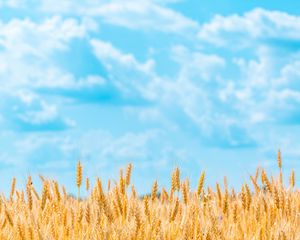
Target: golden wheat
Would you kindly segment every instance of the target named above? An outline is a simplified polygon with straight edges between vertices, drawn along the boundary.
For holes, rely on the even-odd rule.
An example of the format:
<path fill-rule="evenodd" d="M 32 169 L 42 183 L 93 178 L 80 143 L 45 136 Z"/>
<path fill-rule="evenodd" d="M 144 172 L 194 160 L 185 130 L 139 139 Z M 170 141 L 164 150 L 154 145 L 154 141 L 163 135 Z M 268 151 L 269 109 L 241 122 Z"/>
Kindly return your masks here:
<path fill-rule="evenodd" d="M 13 177 L 9 198 L 0 197 L 0 239 L 32 240 L 39 239 L 101 239 L 106 240 L 120 239 L 179 240 L 183 239 L 216 240 L 240 240 L 244 239 L 277 240 L 300 240 L 300 192 L 295 186 L 295 173 L 293 169 L 289 176 L 289 186 L 285 187 L 282 180 L 283 176 L 281 154 L 279 150 L 277 160 L 279 171 L 278 177 L 268 176 L 266 171 L 262 169 L 257 169 L 256 173 L 248 179 L 252 186 L 244 182 L 240 191 L 233 189 L 229 191 L 226 177 L 224 177 L 224 188 L 217 182 L 215 191 L 210 187 L 204 185 L 205 175 L 204 170 L 200 175 L 196 191 L 190 189 L 190 184 L 188 179 L 181 181 L 179 168 L 175 168 L 171 176 L 171 187 L 169 191 L 164 186 L 160 189 L 157 180 L 153 185 L 149 195 L 139 197 L 130 179 L 132 168 L 131 164 L 127 166 L 125 179 L 123 175 L 123 170 L 120 171 L 119 181 L 113 181 L 114 185 L 109 182 L 107 191 L 103 188 L 101 179 L 97 178 L 94 185 L 90 184 L 90 179 L 86 178 L 87 197 L 80 199 L 80 190 L 83 175 L 81 163 L 77 163 L 76 184 L 78 191 L 77 199 L 67 195 L 66 189 L 57 182 L 46 179 L 40 176 L 43 185 L 40 197 L 35 189 L 30 176 L 28 179 L 25 190 L 16 189 L 16 179 Z M 259 174 L 262 180 L 260 185 L 258 180 Z"/>

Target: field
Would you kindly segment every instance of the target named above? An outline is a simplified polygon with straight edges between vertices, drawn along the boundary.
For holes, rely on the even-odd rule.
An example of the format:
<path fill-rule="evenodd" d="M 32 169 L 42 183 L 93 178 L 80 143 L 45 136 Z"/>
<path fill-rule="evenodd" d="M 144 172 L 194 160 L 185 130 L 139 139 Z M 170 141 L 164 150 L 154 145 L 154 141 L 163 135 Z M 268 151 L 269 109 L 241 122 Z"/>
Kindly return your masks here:
<path fill-rule="evenodd" d="M 89 178 L 83 179 L 83 167 L 78 161 L 76 182 L 78 189 L 78 196 L 75 198 L 68 195 L 65 188 L 60 186 L 58 182 L 40 177 L 43 184 L 43 188 L 39 196 L 29 176 L 25 190 L 15 190 L 16 178 L 13 179 L 9 199 L 2 196 L 0 207 L 0 239 L 134 239 L 204 239 L 208 240 L 229 239 L 300 240 L 300 193 L 295 186 L 295 174 L 293 170 L 289 175 L 289 185 L 284 187 L 280 152 L 278 152 L 278 176 L 268 176 L 265 170 L 259 168 L 243 186 L 240 190 L 228 189 L 225 177 L 224 183 L 211 187 L 205 185 L 205 172 L 200 173 L 197 189 L 191 190 L 189 186 L 189 180 L 180 180 L 180 171 L 177 167 L 171 175 L 171 189 L 160 189 L 155 181 L 149 195 L 141 197 L 130 182 L 132 164 L 128 165 L 124 172 L 120 171 L 118 182 L 104 187 L 100 179 L 96 181 L 91 188 Z M 79 194 L 87 190 L 88 197 L 81 199 Z"/>

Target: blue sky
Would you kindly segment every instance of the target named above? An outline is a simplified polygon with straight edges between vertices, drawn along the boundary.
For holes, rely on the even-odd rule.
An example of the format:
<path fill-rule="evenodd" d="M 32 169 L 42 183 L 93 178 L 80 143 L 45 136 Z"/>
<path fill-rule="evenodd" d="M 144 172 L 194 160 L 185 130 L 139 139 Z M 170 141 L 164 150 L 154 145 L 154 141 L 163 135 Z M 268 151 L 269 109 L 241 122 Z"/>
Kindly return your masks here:
<path fill-rule="evenodd" d="M 38 174 L 57 179 L 73 192 L 75 188 L 75 168 L 78 158 L 82 161 L 85 173 L 92 178 L 99 176 L 104 180 L 117 177 L 119 168 L 131 161 L 134 166 L 133 179 L 139 191 L 146 193 L 156 178 L 161 185 L 168 186 L 170 172 L 176 166 L 180 166 L 184 177 L 189 176 L 194 187 L 201 171 L 207 170 L 207 184 L 213 184 L 227 174 L 229 185 L 239 187 L 258 166 L 263 166 L 271 173 L 276 174 L 276 159 L 277 149 L 281 149 L 286 177 L 292 168 L 300 172 L 300 138 L 300 1 L 231 1 L 227 0 L 209 1 L 152 0 L 70 1 L 0 0 L 0 155 L 1 191 L 7 193 L 12 176 L 16 176 L 21 187 L 30 173 L 36 181 Z"/>

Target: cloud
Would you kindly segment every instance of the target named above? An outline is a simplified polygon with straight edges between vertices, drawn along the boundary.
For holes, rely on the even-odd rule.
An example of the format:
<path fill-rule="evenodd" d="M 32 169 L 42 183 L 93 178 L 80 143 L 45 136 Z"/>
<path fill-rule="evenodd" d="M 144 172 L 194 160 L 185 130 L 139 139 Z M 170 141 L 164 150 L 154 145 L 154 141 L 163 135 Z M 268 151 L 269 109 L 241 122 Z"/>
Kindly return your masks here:
<path fill-rule="evenodd" d="M 0 53 L 0 74 L 2 89 L 12 89 L 30 87 L 30 88 L 43 85 L 47 86 L 64 85 L 68 85 L 72 79 L 72 75 L 63 73 L 55 67 L 51 61 L 51 55 L 55 51 L 62 51 L 68 48 L 70 41 L 75 38 L 83 38 L 91 31 L 95 30 L 93 26 L 86 22 L 73 19 L 63 19 L 57 16 L 55 16 L 38 23 L 34 22 L 28 19 L 21 20 L 17 19 L 12 20 L 7 23 L 0 22 L 0 45 L 3 49 Z"/>
<path fill-rule="evenodd" d="M 99 40 L 93 39 L 90 42 L 94 50 L 95 54 L 99 59 L 101 61 L 105 64 L 108 69 L 112 68 L 112 64 L 108 64 L 112 61 L 116 62 L 120 65 L 124 66 L 126 68 L 131 69 L 135 69 L 135 70 L 147 73 L 151 72 L 153 68 L 154 63 L 153 60 L 149 60 L 144 64 L 140 64 L 135 58 L 132 54 L 125 54 L 118 50 L 110 43 Z"/>
<path fill-rule="evenodd" d="M 6 23 L 0 22 L 0 34 L 1 44 L 4 49 L 11 54 L 24 57 L 25 54 L 42 58 L 47 56 L 54 50 L 61 49 L 66 49 L 70 40 L 74 38 L 82 38 L 86 36 L 89 31 L 96 31 L 96 26 L 92 20 L 85 20 L 79 21 L 71 18 L 67 19 L 63 19 L 59 16 L 53 16 L 53 17 L 46 19 L 41 23 L 37 23 L 25 18 L 24 20 L 14 19 Z"/>
<path fill-rule="evenodd" d="M 157 75 L 154 70 L 152 77 L 148 83 L 144 85 L 144 90 L 140 93 L 150 97 L 155 104 L 149 109 L 137 110 L 137 113 L 142 120 L 156 122 L 166 125 L 166 129 L 170 131 L 187 131 L 192 133 L 193 137 L 197 138 L 202 145 L 213 147 L 227 148 L 254 147 L 257 145 L 247 128 L 245 124 L 239 122 L 241 115 L 235 111 L 235 105 L 224 104 L 218 93 L 224 86 L 226 81 L 220 77 L 225 70 L 226 63 L 224 58 L 218 55 L 205 53 L 199 50 L 194 51 L 182 45 L 176 45 L 171 48 L 170 54 L 172 60 L 176 62 L 178 71 L 175 77 L 171 78 L 164 78 Z M 145 120 L 145 113 L 148 117 Z M 135 111 L 131 109 L 131 114 Z"/>
<path fill-rule="evenodd" d="M 240 69 L 241 77 L 232 82 L 231 83 L 230 88 L 224 89 L 223 93 L 228 92 L 232 101 L 234 100 L 238 101 L 237 107 L 242 114 L 253 123 L 286 124 L 297 124 L 299 121 L 297 106 L 299 103 L 299 86 L 297 78 L 298 74 L 298 58 L 297 54 L 288 52 L 283 55 L 273 50 L 273 46 L 271 47 L 262 46 L 253 44 L 253 48 L 256 52 L 256 59 L 241 59 L 236 62 Z"/>
<path fill-rule="evenodd" d="M 38 94 L 57 96 L 69 99 L 76 102 L 89 104 L 93 103 L 132 106 L 146 105 L 151 104 L 151 100 L 143 95 L 144 85 L 151 81 L 154 75 L 154 62 L 151 58 L 144 63 L 139 62 L 134 55 L 121 52 L 110 43 L 94 39 L 90 39 L 91 49 L 91 54 L 95 57 L 98 62 L 98 66 L 102 67 L 105 73 L 103 77 L 99 75 L 88 75 L 82 78 L 76 78 L 70 73 L 57 68 L 46 69 L 40 74 L 45 74 L 44 79 L 40 76 L 32 87 Z"/>
<path fill-rule="evenodd" d="M 271 11 L 257 8 L 240 15 L 235 14 L 227 16 L 216 15 L 212 20 L 202 25 L 197 37 L 203 45 L 216 51 L 221 51 L 225 50 L 227 55 L 226 62 L 228 69 L 235 69 L 236 74 L 229 76 L 227 83 L 224 76 L 228 74 L 228 70 L 220 73 L 222 83 L 215 88 L 218 92 L 220 100 L 236 113 L 236 119 L 241 119 L 245 123 L 243 128 L 254 133 L 260 124 L 269 124 L 275 127 L 280 125 L 291 126 L 300 123 L 298 107 L 299 101 L 299 86 L 298 82 L 299 72 L 299 47 L 300 37 L 299 30 L 300 17 L 283 12 L 277 11 Z M 263 144 L 263 140 L 260 137 L 256 139 Z M 231 115 L 228 111 L 227 114 Z"/>
<path fill-rule="evenodd" d="M 121 52 L 120 50 L 116 48 L 110 43 L 95 39 L 92 39 L 90 43 L 93 47 L 94 53 L 109 73 L 107 77 L 108 77 L 109 81 L 114 85 L 123 96 L 131 98 L 138 98 L 151 101 L 150 100 L 146 93 L 147 91 L 147 86 L 153 81 L 156 76 L 154 67 L 155 63 L 153 59 L 149 59 L 144 63 L 139 62 L 134 55 Z"/>
<path fill-rule="evenodd" d="M 91 132 L 86 133 L 82 138 L 80 145 L 83 150 L 83 154 L 92 154 L 94 155 L 97 151 L 98 158 L 103 159 L 115 159 L 122 162 L 125 162 L 129 159 L 135 159 L 140 161 L 152 158 L 150 152 L 149 144 L 154 147 L 156 139 L 162 134 L 159 130 L 152 129 L 154 130 L 149 130 L 142 132 L 138 133 L 134 133 L 128 132 L 123 135 L 116 137 L 112 136 L 110 133 L 101 131 Z M 96 144 L 90 144 L 91 140 L 97 142 L 96 138 L 97 139 L 103 139 Z M 107 161 L 106 164 L 110 164 Z"/>
<path fill-rule="evenodd" d="M 242 48 L 253 44 L 253 41 L 264 41 L 268 39 L 272 40 L 276 39 L 283 40 L 300 40 L 300 17 L 287 14 L 288 13 L 277 11 L 270 11 L 258 8 L 247 12 L 241 16 L 236 14 L 227 16 L 216 15 L 211 21 L 202 25 L 197 37 L 202 41 L 206 41 L 219 46 L 227 46 L 231 48 Z"/>
<path fill-rule="evenodd" d="M 179 13 L 174 11 L 157 5 L 150 2 L 142 2 L 138 1 L 129 2 L 131 1 L 125 2 L 119 2 L 107 4 L 102 7 L 96 8 L 88 13 L 96 16 L 98 15 L 103 17 L 106 22 L 116 25 L 127 27 L 133 29 L 141 29 L 145 31 L 153 30 L 166 32 L 181 33 L 187 30 L 197 30 L 197 23 L 185 17 Z"/>
<path fill-rule="evenodd" d="M 0 8 L 3 7 L 18 8 L 23 5 L 21 4 L 23 3 L 24 5 L 24 2 L 23 2 L 19 0 L 0 0 Z"/>
<path fill-rule="evenodd" d="M 206 54 L 200 51 L 196 51 L 192 52 L 188 49 L 182 45 L 172 46 L 171 52 L 172 50 L 171 55 L 173 59 L 181 65 L 180 74 L 185 76 L 183 77 L 195 78 L 199 78 L 197 81 L 200 83 L 204 81 L 208 81 L 211 80 L 211 76 L 215 75 L 214 72 L 221 68 L 225 66 L 225 60 L 221 57 L 215 54 Z"/>
<path fill-rule="evenodd" d="M 30 92 L 22 91 L 24 92 L 19 92 L 13 96 L 9 95 L 1 94 L 1 99 L 5 99 L 5 104 L 2 103 L 1 110 L 5 115 L 2 126 L 3 129 L 12 130 L 17 132 L 20 131 L 30 132 L 35 131 L 60 131 L 65 130 L 75 125 L 74 121 L 70 120 L 71 119 L 61 117 L 56 105 L 48 103 Z"/>
<path fill-rule="evenodd" d="M 1 135 L 6 138 L 6 144 L 15 150 L 12 152 L 2 144 L 1 148 L 0 163 L 9 166 L 7 170 L 11 172 L 13 170 L 23 168 L 23 173 L 15 172 L 19 177 L 19 179 L 26 174 L 33 174 L 35 175 L 48 173 L 54 171 L 56 171 L 58 175 L 62 173 L 66 173 L 74 166 L 73 164 L 78 156 L 77 152 L 67 148 L 70 144 L 70 139 L 66 136 L 62 134 L 58 135 L 57 131 L 49 132 L 38 131 L 32 132 L 27 132 L 20 134 L 20 133 L 5 131 Z"/>
<path fill-rule="evenodd" d="M 34 164 L 34 170 L 45 170 L 44 164 L 45 160 L 44 156 L 47 156 L 47 162 L 68 162 L 61 171 L 69 167 L 73 167 L 73 163 L 80 157 L 85 166 L 86 171 L 94 172 L 106 168 L 110 173 L 116 172 L 116 168 L 123 165 L 128 162 L 134 162 L 138 165 L 147 164 L 153 166 L 166 163 L 175 159 L 167 158 L 166 152 L 171 153 L 179 159 L 184 156 L 180 156 L 179 152 L 185 151 L 182 149 L 174 149 L 167 141 L 159 143 L 158 139 L 164 138 L 165 139 L 169 137 L 162 131 L 157 129 L 150 129 L 136 133 L 128 131 L 121 134 L 115 135 L 108 131 L 99 129 L 97 130 L 89 130 L 85 132 L 79 131 L 68 134 L 62 134 L 58 135 L 54 132 L 50 132 L 46 134 L 42 132 L 33 133 L 25 135 L 22 138 L 15 141 L 14 146 L 16 148 L 15 157 L 13 164 L 20 166 L 24 161 L 18 162 L 21 157 L 28 164 Z M 158 154 L 153 155 L 152 151 L 154 151 Z M 10 138 L 16 135 L 10 134 Z M 52 169 L 45 169 L 49 171 Z"/>
<path fill-rule="evenodd" d="M 280 69 L 280 76 L 276 79 L 275 84 L 276 82 L 276 86 L 281 88 L 284 87 L 299 91 L 300 91 L 300 85 L 299 81 L 300 75 L 300 59 L 298 60 L 296 60 L 287 64 Z"/>
<path fill-rule="evenodd" d="M 119 106 L 146 106 L 152 103 L 146 99 L 143 99 L 141 96 L 132 94 L 128 96 L 123 94 L 118 88 L 108 81 L 104 81 L 106 82 L 102 84 L 93 83 L 95 84 L 88 84 L 85 79 L 82 79 L 78 81 L 78 83 L 71 86 L 53 87 L 49 88 L 45 87 L 37 88 L 36 91 L 39 94 L 46 96 L 55 96 L 61 98 L 70 104 L 97 104 Z M 99 78 L 94 76 L 88 76 L 87 79 L 92 78 Z"/>
<path fill-rule="evenodd" d="M 194 21 L 173 10 L 161 5 L 171 1 L 163 1 L 158 3 L 157 1 L 118 1 L 120 0 L 111 1 L 93 2 L 77 3 L 69 1 L 62 1 L 57 4 L 55 4 L 51 1 L 44 0 L 41 7 L 42 10 L 49 12 L 72 14 L 83 16 L 99 17 L 105 22 L 110 24 L 124 27 L 136 30 L 168 32 L 177 33 L 181 34 L 188 31 L 196 31 L 198 26 L 197 22 Z"/>
<path fill-rule="evenodd" d="M 273 95 L 280 94 L 278 87 L 284 84 L 289 86 L 292 76 L 298 77 L 295 63 L 283 64 L 277 61 L 276 54 L 271 47 L 265 46 L 267 41 L 258 42 L 253 41 L 253 48 L 250 52 L 250 57 L 237 57 L 230 55 L 212 53 L 211 48 L 197 47 L 188 47 L 183 44 L 176 44 L 172 45 L 169 52 L 168 61 L 172 61 L 177 67 L 172 77 L 167 73 L 161 77 L 156 71 L 157 62 L 154 56 L 141 61 L 132 53 L 119 49 L 113 44 L 98 37 L 88 38 L 90 33 L 97 30 L 95 20 L 88 20 L 87 16 L 94 18 L 97 14 L 105 19 L 104 15 L 110 13 L 122 13 L 117 16 L 126 18 L 122 14 L 133 12 L 147 18 L 148 10 L 142 7 L 151 6 L 158 13 L 169 17 L 169 11 L 159 11 L 166 8 L 151 2 L 140 4 L 112 2 L 93 8 L 87 5 L 79 11 L 88 11 L 78 18 L 54 16 L 38 23 L 28 20 L 13 20 L 1 26 L 5 29 L 0 42 L 5 49 L 0 58 L 5 59 L 9 57 L 18 71 L 13 71 L 12 64 L 2 63 L 0 67 L 0 76 L 13 80 L 5 83 L 4 89 L 22 89 L 29 90 L 42 98 L 53 97 L 57 100 L 71 104 L 83 103 L 87 104 L 96 103 L 122 106 L 141 107 L 136 113 L 145 119 L 142 115 L 152 109 L 151 118 L 170 123 L 171 129 L 180 129 L 183 120 L 191 131 L 196 130 L 200 140 L 205 144 L 212 146 L 227 147 L 255 146 L 256 142 L 251 133 L 252 124 L 257 124 L 263 122 L 289 122 L 288 118 L 281 118 L 272 110 L 277 109 L 283 110 L 286 102 L 291 100 L 283 99 L 284 104 L 279 108 L 274 107 L 271 91 L 265 92 L 271 83 Z M 60 66 L 54 64 L 50 56 L 57 52 L 68 52 L 72 43 L 75 39 L 81 39 L 92 47 L 88 49 L 98 60 L 103 71 L 77 77 Z M 42 106 L 37 110 L 27 110 L 19 115 L 19 125 L 34 131 L 32 124 L 39 130 L 37 120 L 47 113 Z M 44 124 L 45 129 L 67 129 L 73 125 L 71 121 L 57 113 L 51 125 Z M 225 42 L 238 35 L 238 39 L 243 41 L 243 35 L 236 34 L 234 27 L 224 27 L 228 34 L 221 33 Z M 261 18 L 269 15 L 259 10 L 254 10 L 247 15 L 241 17 L 255 18 L 255 14 Z M 127 27 L 141 31 L 142 26 L 128 26 L 132 23 L 148 24 L 148 22 L 130 20 Z M 252 28 L 239 27 L 252 36 L 263 39 L 260 35 L 256 35 L 252 32 Z M 21 52 L 16 51 L 10 44 L 10 39 L 16 42 L 16 46 L 20 46 Z M 295 107 L 289 106 L 290 118 L 296 117 Z M 33 101 L 30 97 L 23 95 L 24 101 Z M 180 113 L 186 115 L 181 120 L 177 120 Z M 214 42 L 208 41 L 206 45 L 215 46 Z M 233 69 L 237 70 L 234 76 L 229 73 Z M 216 33 L 224 28 L 214 27 Z M 297 95 L 289 93 L 289 99 L 293 98 Z M 169 24 L 167 31 L 173 31 Z M 202 30 L 210 33 L 207 29 L 203 26 Z M 275 70 L 283 68 L 280 74 Z M 114 19 L 116 25 L 123 26 Z M 29 63 L 24 65 L 24 57 Z M 230 21 L 236 20 L 229 15 Z M 7 29 L 14 29 L 11 34 Z M 185 28 L 177 27 L 181 31 Z M 270 36 L 271 41 L 275 35 Z"/>
<path fill-rule="evenodd" d="M 18 124 L 18 128 L 21 130 L 28 131 L 55 131 L 64 130 L 75 125 L 73 121 L 59 117 L 58 111 L 56 106 L 54 105 L 50 105 L 42 101 L 41 101 L 40 105 L 40 109 L 34 110 L 28 110 L 25 112 L 17 114 L 16 124 L 17 123 Z"/>

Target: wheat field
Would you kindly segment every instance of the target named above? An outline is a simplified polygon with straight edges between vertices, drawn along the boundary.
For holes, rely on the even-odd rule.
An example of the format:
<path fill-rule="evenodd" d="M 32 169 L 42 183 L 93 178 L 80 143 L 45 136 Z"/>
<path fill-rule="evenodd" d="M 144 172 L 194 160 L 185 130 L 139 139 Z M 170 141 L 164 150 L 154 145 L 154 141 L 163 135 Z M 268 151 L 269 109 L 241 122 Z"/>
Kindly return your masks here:
<path fill-rule="evenodd" d="M 151 194 L 141 197 L 130 182 L 132 165 L 128 165 L 124 172 L 121 170 L 117 182 L 104 187 L 100 179 L 96 179 L 92 188 L 89 178 L 83 178 L 83 167 L 79 161 L 77 167 L 77 177 L 74 181 L 78 188 L 78 196 L 75 198 L 68 195 L 65 188 L 55 181 L 40 176 L 43 186 L 41 194 L 38 194 L 29 176 L 25 190 L 15 190 L 16 181 L 13 177 L 10 195 L 7 199 L 2 195 L 0 203 L 0 239 L 56 239 L 118 239 L 122 240 L 133 239 L 187 239 L 216 240 L 220 239 L 239 240 L 245 239 L 284 240 L 300 240 L 300 194 L 295 185 L 295 174 L 293 170 L 289 175 L 289 185 L 284 187 L 280 150 L 278 156 L 278 177 L 268 176 L 265 170 L 258 168 L 254 174 L 250 176 L 249 183 L 244 183 L 240 190 L 228 189 L 225 177 L 223 183 L 210 187 L 205 185 L 205 172 L 200 173 L 197 189 L 191 191 L 189 180 L 181 180 L 180 171 L 177 167 L 171 175 L 171 189 L 160 188 L 157 182 L 153 183 Z M 88 193 L 87 197 L 80 199 L 80 195 L 84 190 Z"/>

